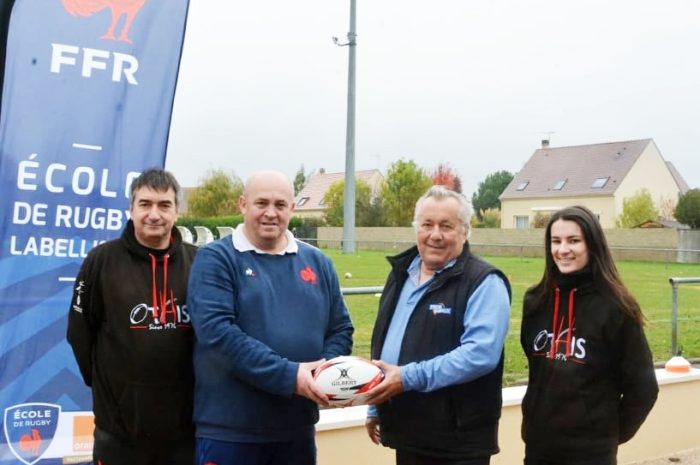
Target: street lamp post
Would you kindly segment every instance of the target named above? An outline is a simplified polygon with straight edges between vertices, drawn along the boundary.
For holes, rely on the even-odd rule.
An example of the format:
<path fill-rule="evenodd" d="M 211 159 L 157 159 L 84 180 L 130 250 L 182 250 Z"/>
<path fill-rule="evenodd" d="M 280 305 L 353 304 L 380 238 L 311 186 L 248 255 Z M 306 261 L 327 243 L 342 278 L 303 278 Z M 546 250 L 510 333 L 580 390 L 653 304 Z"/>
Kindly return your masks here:
<path fill-rule="evenodd" d="M 349 50 L 348 75 L 347 114 L 346 139 L 346 152 L 344 198 L 343 233 L 342 249 L 343 253 L 355 253 L 355 247 L 355 72 L 356 50 L 356 0 L 350 0 L 350 29 L 347 35 L 348 40 L 347 44 L 338 44 L 337 38 L 333 38 L 337 45 L 343 46 L 347 45 Z"/>

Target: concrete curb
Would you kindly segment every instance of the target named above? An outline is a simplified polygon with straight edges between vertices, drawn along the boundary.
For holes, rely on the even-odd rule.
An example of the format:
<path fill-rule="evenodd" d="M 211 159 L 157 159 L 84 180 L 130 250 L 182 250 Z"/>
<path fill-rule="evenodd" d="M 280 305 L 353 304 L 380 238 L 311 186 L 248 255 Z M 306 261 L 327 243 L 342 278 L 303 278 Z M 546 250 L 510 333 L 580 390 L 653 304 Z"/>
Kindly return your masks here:
<path fill-rule="evenodd" d="M 700 448 L 698 448 L 667 455 L 666 456 L 650 460 L 640 461 L 625 464 L 628 465 L 670 465 L 674 464 L 691 465 L 700 465 Z"/>

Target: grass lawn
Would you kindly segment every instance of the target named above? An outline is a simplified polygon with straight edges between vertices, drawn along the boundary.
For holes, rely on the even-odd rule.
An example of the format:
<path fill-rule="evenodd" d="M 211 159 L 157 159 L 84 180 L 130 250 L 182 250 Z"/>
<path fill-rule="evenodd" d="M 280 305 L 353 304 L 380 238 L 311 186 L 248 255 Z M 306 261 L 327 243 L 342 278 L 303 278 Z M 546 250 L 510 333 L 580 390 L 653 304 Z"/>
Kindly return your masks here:
<path fill-rule="evenodd" d="M 648 320 L 645 330 L 656 362 L 662 362 L 671 357 L 671 288 L 668 279 L 672 277 L 700 277 L 700 265 L 650 262 L 616 262 L 625 283 L 639 302 Z M 501 269 L 509 278 L 513 291 L 510 329 L 506 342 L 506 353 L 504 383 L 511 384 L 527 377 L 527 363 L 520 348 L 519 333 L 523 295 L 526 289 L 541 278 L 545 260 L 537 258 L 505 257 L 483 257 Z M 347 256 L 336 250 L 323 250 L 333 261 L 340 277 L 341 287 L 382 286 L 389 270 L 385 252 L 361 251 Z M 700 284 L 688 284 L 679 286 L 679 305 L 678 344 L 686 358 L 700 358 Z M 378 298 L 373 295 L 345 297 L 355 326 L 354 347 L 353 354 L 369 358 L 370 338 L 377 310 Z M 352 278 L 344 278 L 345 272 L 351 272 Z"/>

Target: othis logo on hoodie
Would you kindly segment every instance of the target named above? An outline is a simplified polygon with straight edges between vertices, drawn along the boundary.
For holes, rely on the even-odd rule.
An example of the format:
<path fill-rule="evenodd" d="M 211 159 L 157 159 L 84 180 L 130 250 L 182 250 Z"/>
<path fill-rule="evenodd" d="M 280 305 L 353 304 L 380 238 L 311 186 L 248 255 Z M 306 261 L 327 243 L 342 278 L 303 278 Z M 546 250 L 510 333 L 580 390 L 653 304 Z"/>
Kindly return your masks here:
<path fill-rule="evenodd" d="M 533 341 L 533 348 L 534 354 L 540 354 L 544 356 L 548 356 L 552 355 L 552 344 L 555 343 L 555 350 L 552 358 L 563 361 L 571 360 L 580 363 L 585 363 L 586 353 L 586 339 L 574 336 L 573 331 L 571 336 L 570 345 L 567 351 L 567 340 L 570 329 L 567 328 L 560 331 L 556 336 L 547 329 L 542 329 L 535 337 Z"/>
<path fill-rule="evenodd" d="M 177 298 L 171 304 L 170 300 L 165 301 L 164 309 L 158 309 L 154 312 L 154 307 L 142 302 L 131 309 L 129 318 L 131 329 L 140 330 L 159 330 L 182 329 L 191 329 L 191 319 L 186 306 L 177 304 Z M 164 311 L 164 314 L 159 313 Z"/>

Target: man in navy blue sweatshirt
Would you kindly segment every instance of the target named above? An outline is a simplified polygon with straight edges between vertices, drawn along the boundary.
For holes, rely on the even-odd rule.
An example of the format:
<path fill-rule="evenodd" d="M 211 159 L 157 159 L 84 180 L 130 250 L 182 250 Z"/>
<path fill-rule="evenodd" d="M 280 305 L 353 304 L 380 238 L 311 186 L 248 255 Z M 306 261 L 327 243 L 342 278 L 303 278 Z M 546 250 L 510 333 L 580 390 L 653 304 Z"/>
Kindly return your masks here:
<path fill-rule="evenodd" d="M 313 427 L 318 420 L 318 404 L 327 405 L 328 399 L 313 381 L 312 372 L 323 360 L 351 353 L 353 328 L 331 261 L 317 249 L 294 238 L 287 228 L 294 208 L 293 187 L 289 179 L 279 172 L 268 171 L 254 174 L 247 182 L 238 203 L 245 219 L 232 235 L 204 246 L 198 252 L 190 274 L 188 305 L 195 334 L 194 364 L 195 370 L 195 399 L 194 416 L 198 465 L 312 465 L 317 462 Z"/>
<path fill-rule="evenodd" d="M 368 393 L 369 410 L 366 425 L 371 441 L 396 449 L 397 465 L 488 465 L 491 455 L 498 452 L 497 435 L 501 406 L 501 387 L 503 367 L 503 347 L 508 328 L 510 304 L 510 286 L 503 273 L 470 252 L 468 240 L 472 208 L 464 196 L 440 186 L 433 186 L 416 202 L 414 222 L 417 245 L 388 260 L 392 267 L 381 297 L 371 345 L 372 357 L 385 372 L 385 380 Z"/>

